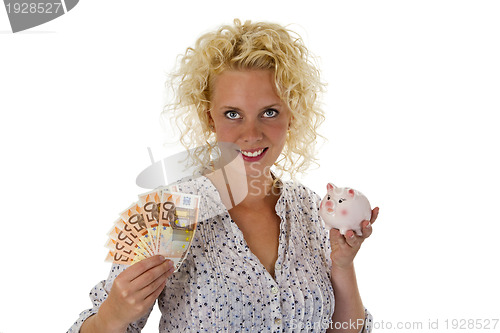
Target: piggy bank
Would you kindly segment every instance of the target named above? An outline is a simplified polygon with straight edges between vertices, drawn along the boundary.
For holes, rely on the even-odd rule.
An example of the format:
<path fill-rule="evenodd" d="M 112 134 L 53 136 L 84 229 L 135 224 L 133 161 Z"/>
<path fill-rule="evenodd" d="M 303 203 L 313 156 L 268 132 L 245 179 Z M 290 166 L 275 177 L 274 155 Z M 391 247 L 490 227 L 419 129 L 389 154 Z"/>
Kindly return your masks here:
<path fill-rule="evenodd" d="M 359 191 L 349 188 L 340 188 L 328 182 L 327 187 L 327 194 L 322 200 L 320 205 L 319 214 L 323 219 L 328 230 L 334 228 L 339 229 L 341 234 L 344 235 L 349 230 L 353 230 L 358 236 L 362 235 L 361 228 L 361 222 L 364 220 L 370 220 L 371 216 L 371 207 L 367 198 Z"/>

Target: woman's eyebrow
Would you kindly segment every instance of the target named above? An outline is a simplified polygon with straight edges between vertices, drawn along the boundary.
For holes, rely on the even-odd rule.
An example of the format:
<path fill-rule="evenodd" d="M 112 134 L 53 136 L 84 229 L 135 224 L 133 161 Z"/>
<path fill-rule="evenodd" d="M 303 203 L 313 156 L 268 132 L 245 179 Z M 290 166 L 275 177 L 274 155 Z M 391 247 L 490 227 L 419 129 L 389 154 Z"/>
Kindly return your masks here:
<path fill-rule="evenodd" d="M 265 110 L 270 108 L 277 107 L 281 106 L 281 103 L 275 103 L 270 105 L 262 107 L 260 110 Z M 222 106 L 221 109 L 229 109 L 237 111 L 243 111 L 240 108 L 232 106 L 226 105 L 227 106 Z"/>
<path fill-rule="evenodd" d="M 223 106 L 219 109 L 229 109 L 237 111 L 241 111 L 241 109 L 237 107 L 231 106 Z"/>
<path fill-rule="evenodd" d="M 277 107 L 281 106 L 281 103 L 275 103 L 270 105 L 269 105 L 262 108 L 261 110 L 265 110 L 270 108 Z"/>

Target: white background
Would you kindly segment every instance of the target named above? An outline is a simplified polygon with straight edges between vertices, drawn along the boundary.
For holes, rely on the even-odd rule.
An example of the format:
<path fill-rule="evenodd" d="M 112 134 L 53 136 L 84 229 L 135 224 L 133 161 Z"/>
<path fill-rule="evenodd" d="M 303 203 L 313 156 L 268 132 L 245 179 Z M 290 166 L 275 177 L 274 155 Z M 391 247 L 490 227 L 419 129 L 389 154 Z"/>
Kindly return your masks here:
<path fill-rule="evenodd" d="M 66 332 L 81 311 L 92 306 L 87 296 L 92 286 L 107 276 L 110 265 L 104 262 L 106 234 L 119 213 L 145 191 L 135 185 L 135 176 L 150 163 L 146 147 L 161 144 L 162 136 L 158 118 L 163 106 L 165 74 L 173 68 L 176 58 L 202 34 L 236 18 L 273 21 L 288 25 L 301 34 L 310 50 L 317 55 L 328 90 L 323 102 L 329 118 L 322 130 L 330 141 L 321 148 L 320 166 L 301 181 L 323 196 L 327 181 L 360 189 L 381 212 L 372 237 L 366 241 L 356 259 L 358 281 L 365 306 L 373 313 L 377 327 L 400 322 L 423 322 L 423 329 L 406 331 L 425 332 L 429 321 L 439 319 L 439 331 L 445 331 L 445 319 L 483 319 L 500 317 L 498 260 L 499 250 L 499 121 L 495 114 L 500 110 L 500 4 L 496 1 L 341 1 L 329 4 L 325 1 L 148 1 L 81 1 L 73 10 L 58 19 L 22 33 L 12 34 L 5 10 L 0 9 L 0 76 L 1 148 L 2 258 L 0 281 L 0 332 Z M 145 331 L 156 332 L 159 314 L 156 308 Z"/>

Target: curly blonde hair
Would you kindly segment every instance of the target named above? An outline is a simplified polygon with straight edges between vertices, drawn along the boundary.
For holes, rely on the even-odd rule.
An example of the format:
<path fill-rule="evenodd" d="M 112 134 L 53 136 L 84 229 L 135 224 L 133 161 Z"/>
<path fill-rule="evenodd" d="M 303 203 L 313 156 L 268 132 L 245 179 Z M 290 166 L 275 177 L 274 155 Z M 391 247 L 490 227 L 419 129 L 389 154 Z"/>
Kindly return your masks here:
<path fill-rule="evenodd" d="M 234 25 L 222 25 L 217 31 L 204 34 L 196 42 L 194 47 L 189 47 L 181 59 L 177 71 L 172 74 L 170 83 L 175 95 L 175 101 L 165 107 L 164 112 L 173 119 L 181 133 L 180 143 L 187 149 L 201 147 L 190 152 L 193 163 L 206 167 L 210 163 L 210 152 L 216 144 L 215 135 L 209 125 L 209 116 L 207 111 L 211 109 L 211 99 L 213 91 L 213 83 L 216 76 L 226 70 L 268 69 L 273 71 L 278 95 L 286 103 L 291 112 L 291 124 L 283 151 L 274 165 L 278 172 L 278 177 L 282 176 L 283 172 L 288 172 L 292 180 L 297 172 L 302 173 L 313 163 L 317 164 L 314 147 L 318 136 L 317 129 L 324 120 L 324 113 L 320 106 L 318 97 L 324 91 L 324 85 L 320 80 L 320 74 L 313 62 L 314 58 L 310 54 L 299 35 L 278 24 L 272 23 L 246 21 L 243 25 L 240 20 L 234 19 Z"/>

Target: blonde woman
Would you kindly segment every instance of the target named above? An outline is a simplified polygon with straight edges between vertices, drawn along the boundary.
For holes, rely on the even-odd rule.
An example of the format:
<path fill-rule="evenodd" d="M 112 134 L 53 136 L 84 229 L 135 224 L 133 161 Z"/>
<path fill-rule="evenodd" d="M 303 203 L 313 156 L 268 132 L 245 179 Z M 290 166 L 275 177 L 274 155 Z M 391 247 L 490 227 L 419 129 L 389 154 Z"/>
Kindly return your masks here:
<path fill-rule="evenodd" d="M 160 332 L 323 332 L 327 331 L 366 332 L 371 331 L 371 317 L 362 304 L 356 281 L 353 260 L 362 243 L 372 232 L 371 226 L 378 214 L 378 208 L 373 209 L 371 221 L 362 221 L 362 237 L 350 230 L 343 237 L 336 229 L 327 233 L 318 212 L 320 196 L 295 181 L 281 181 L 282 176 L 306 171 L 314 159 L 317 130 L 324 117 L 318 101 L 322 88 L 318 72 L 300 38 L 293 32 L 277 24 L 242 22 L 235 20 L 233 25 L 220 28 L 199 38 L 194 47 L 187 50 L 174 77 L 178 100 L 165 110 L 174 117 L 183 132 L 181 141 L 187 149 L 203 145 L 213 147 L 219 142 L 233 143 L 244 162 L 248 193 L 236 206 L 224 206 L 218 186 L 205 176 L 183 180 L 179 185 L 181 191 L 201 195 L 201 216 L 189 256 L 174 274 L 172 263 L 158 255 L 130 266 L 113 265 L 110 276 L 91 290 L 93 308 L 83 312 L 70 331 L 93 332 L 140 332 L 157 298 L 162 315 L 159 326 Z M 192 153 L 191 159 L 202 167 L 210 167 L 210 148 Z M 213 211 L 221 212 L 214 217 Z"/>

